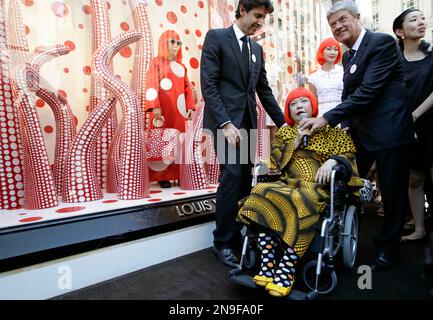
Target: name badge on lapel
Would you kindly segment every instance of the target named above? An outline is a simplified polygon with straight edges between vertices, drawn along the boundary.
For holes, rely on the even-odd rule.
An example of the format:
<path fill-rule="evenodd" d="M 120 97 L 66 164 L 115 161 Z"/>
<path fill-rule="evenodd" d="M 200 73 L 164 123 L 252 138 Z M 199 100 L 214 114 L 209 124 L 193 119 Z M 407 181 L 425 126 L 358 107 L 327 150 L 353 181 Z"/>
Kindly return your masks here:
<path fill-rule="evenodd" d="M 255 55 L 253 53 L 252 55 L 252 59 L 253 63 L 256 63 L 257 60 Z"/>
<path fill-rule="evenodd" d="M 355 64 L 353 65 L 352 65 L 350 69 L 350 73 L 353 74 L 355 73 L 357 69 L 357 65 Z"/>

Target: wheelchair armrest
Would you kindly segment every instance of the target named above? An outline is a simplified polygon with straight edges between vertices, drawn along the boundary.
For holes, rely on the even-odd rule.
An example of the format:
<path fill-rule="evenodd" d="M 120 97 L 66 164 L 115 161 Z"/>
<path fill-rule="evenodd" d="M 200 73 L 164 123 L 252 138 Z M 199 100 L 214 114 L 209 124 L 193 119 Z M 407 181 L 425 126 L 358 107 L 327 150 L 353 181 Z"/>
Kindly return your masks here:
<path fill-rule="evenodd" d="M 262 163 L 257 164 L 253 169 L 252 176 L 253 174 L 253 185 L 254 187 L 257 183 L 272 182 L 278 181 L 282 174 L 281 172 L 273 171 L 270 170 L 267 164 L 262 162 Z"/>
<path fill-rule="evenodd" d="M 337 164 L 337 165 L 333 167 L 333 171 L 335 171 L 335 180 L 338 181 L 343 181 L 346 183 L 348 183 L 350 179 L 350 175 L 346 167 L 347 166 L 345 166 L 341 164 Z"/>

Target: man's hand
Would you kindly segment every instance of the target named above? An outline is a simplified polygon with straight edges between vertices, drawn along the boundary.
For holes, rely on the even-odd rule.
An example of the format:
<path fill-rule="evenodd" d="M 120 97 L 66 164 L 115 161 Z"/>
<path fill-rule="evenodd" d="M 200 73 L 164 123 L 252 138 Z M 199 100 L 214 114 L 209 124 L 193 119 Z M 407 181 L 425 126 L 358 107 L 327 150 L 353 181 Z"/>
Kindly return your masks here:
<path fill-rule="evenodd" d="M 231 123 L 228 123 L 222 128 L 223 132 L 223 133 L 229 144 L 236 144 L 240 143 L 241 140 L 242 142 L 242 137 L 239 130 Z"/>
<path fill-rule="evenodd" d="M 187 111 L 187 118 L 188 120 L 192 120 L 194 114 L 194 110 L 190 109 Z"/>
<path fill-rule="evenodd" d="M 329 159 L 320 167 L 316 175 L 315 181 L 320 184 L 327 184 L 329 183 L 331 179 L 331 175 L 333 167 L 337 165 L 338 163 L 337 161 L 333 159 Z"/>
<path fill-rule="evenodd" d="M 328 122 L 324 117 L 320 117 L 318 118 L 311 118 L 305 119 L 300 121 L 299 126 L 300 130 L 308 130 L 309 135 L 310 135 L 316 131 L 316 130 L 325 126 L 329 123 Z"/>
<path fill-rule="evenodd" d="M 160 119 L 162 115 L 162 111 L 161 108 L 155 108 L 152 110 L 153 116 L 156 119 Z"/>

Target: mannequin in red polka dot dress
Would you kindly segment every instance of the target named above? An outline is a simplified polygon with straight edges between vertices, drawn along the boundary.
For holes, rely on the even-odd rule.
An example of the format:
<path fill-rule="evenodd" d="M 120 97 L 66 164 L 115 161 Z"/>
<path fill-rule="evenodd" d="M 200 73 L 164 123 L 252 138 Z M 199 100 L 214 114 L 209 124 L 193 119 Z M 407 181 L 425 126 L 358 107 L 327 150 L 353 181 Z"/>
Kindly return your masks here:
<path fill-rule="evenodd" d="M 152 128 L 156 125 L 163 123 L 163 128 L 174 128 L 181 132 L 185 132 L 185 121 L 192 118 L 195 106 L 193 95 L 187 75 L 187 69 L 182 63 L 182 43 L 178 34 L 172 30 L 168 30 L 161 34 L 158 44 L 158 56 L 152 60 L 147 73 L 146 82 L 146 102 L 145 111 L 152 113 L 149 121 L 148 128 Z M 149 161 L 149 173 L 151 181 L 158 181 L 161 187 L 167 188 L 171 186 L 170 180 L 179 180 L 179 164 L 165 165 L 162 161 L 157 163 Z"/>

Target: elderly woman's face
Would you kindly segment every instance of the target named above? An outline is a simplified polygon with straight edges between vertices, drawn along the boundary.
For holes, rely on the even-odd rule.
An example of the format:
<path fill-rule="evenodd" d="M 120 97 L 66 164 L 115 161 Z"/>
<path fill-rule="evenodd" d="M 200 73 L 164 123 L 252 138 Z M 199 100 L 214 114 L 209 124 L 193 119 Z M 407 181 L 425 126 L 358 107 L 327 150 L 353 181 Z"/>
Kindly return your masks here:
<path fill-rule="evenodd" d="M 309 98 L 307 97 L 301 97 L 297 99 L 295 99 L 290 103 L 289 107 L 290 111 L 290 114 L 295 123 L 299 123 L 303 114 L 304 114 L 304 117 L 309 118 L 312 116 L 312 106 Z"/>
<path fill-rule="evenodd" d="M 324 51 L 324 56 L 327 62 L 331 64 L 335 64 L 335 62 L 338 56 L 339 52 L 337 47 L 336 46 L 332 46 L 330 47 L 326 47 Z"/>

